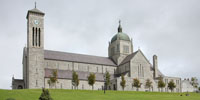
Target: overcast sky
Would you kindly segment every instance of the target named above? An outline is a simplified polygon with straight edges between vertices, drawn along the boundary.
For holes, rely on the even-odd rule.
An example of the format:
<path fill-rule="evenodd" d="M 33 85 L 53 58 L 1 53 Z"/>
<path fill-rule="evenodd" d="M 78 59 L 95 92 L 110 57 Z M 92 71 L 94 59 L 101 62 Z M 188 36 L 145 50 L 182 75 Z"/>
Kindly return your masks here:
<path fill-rule="evenodd" d="M 117 32 L 118 20 L 121 19 L 123 31 L 130 36 L 133 40 L 134 52 L 140 48 L 147 58 L 152 62 L 152 57 L 155 53 L 158 57 L 158 66 L 162 73 L 167 76 L 172 76 L 184 78 L 189 78 L 193 76 L 200 78 L 200 10 L 200 0 L 97 0 L 41 0 L 0 0 L 0 68 L 0 89 L 11 89 L 11 83 L 13 74 L 17 78 L 22 78 L 22 58 L 23 48 L 26 44 L 27 34 L 26 15 L 28 10 L 34 8 L 34 2 L 37 1 L 37 8 L 45 13 L 44 32 L 45 40 L 45 49 L 68 52 L 102 56 L 108 57 L 108 44 L 111 39 Z"/>

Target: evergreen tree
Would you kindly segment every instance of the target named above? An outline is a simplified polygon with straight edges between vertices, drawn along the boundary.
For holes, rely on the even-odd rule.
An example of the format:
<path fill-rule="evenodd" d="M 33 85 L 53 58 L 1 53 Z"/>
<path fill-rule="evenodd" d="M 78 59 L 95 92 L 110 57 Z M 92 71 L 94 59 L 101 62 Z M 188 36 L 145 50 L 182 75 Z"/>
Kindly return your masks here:
<path fill-rule="evenodd" d="M 139 80 L 140 79 L 134 78 L 133 81 L 133 86 L 137 88 L 137 92 L 141 86 L 141 84 Z"/>
<path fill-rule="evenodd" d="M 106 80 L 105 79 L 106 90 L 107 88 L 110 84 L 110 76 L 109 72 L 106 72 L 106 76 L 105 74 Z"/>
<path fill-rule="evenodd" d="M 73 70 L 72 77 L 72 85 L 76 88 L 74 89 L 78 89 L 79 81 L 78 74 L 74 71 Z"/>
<path fill-rule="evenodd" d="M 163 76 L 162 78 L 160 75 L 158 83 L 158 88 L 161 88 L 161 92 L 163 92 L 163 89 L 165 86 L 166 85 L 163 80 Z"/>
<path fill-rule="evenodd" d="M 93 86 L 95 83 L 96 77 L 94 73 L 90 73 L 90 75 L 88 77 L 88 84 L 92 86 L 92 91 L 94 87 Z"/>
<path fill-rule="evenodd" d="M 147 78 L 146 82 L 145 87 L 149 89 L 149 92 L 151 87 L 152 87 L 152 83 L 149 78 L 148 80 Z"/>
<path fill-rule="evenodd" d="M 123 90 L 124 90 L 126 82 L 125 78 L 124 80 L 124 75 L 121 76 L 121 80 L 120 84 Z"/>
<path fill-rule="evenodd" d="M 50 77 L 50 81 L 48 81 L 48 84 L 51 84 L 49 85 L 54 84 L 55 86 L 56 89 L 56 83 L 58 83 L 58 71 L 56 69 L 52 71 L 52 76 Z"/>
<path fill-rule="evenodd" d="M 168 87 L 171 91 L 171 93 L 176 86 L 173 80 L 172 80 L 168 83 Z"/>
<path fill-rule="evenodd" d="M 39 96 L 39 100 L 53 100 L 51 97 L 49 92 L 48 89 L 44 89 L 43 87 L 42 92 L 42 93 L 40 97 Z"/>

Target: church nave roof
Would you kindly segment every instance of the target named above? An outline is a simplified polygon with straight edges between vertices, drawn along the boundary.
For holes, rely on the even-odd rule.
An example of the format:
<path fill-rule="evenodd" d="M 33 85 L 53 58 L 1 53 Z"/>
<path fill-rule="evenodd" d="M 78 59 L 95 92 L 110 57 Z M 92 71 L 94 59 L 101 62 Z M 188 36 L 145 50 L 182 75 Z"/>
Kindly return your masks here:
<path fill-rule="evenodd" d="M 44 58 L 46 59 L 57 60 L 68 61 L 77 62 L 88 63 L 93 64 L 106 65 L 113 66 L 117 66 L 112 60 L 107 57 L 103 57 L 88 55 L 80 54 L 72 53 L 64 52 L 56 51 L 44 50 Z"/>

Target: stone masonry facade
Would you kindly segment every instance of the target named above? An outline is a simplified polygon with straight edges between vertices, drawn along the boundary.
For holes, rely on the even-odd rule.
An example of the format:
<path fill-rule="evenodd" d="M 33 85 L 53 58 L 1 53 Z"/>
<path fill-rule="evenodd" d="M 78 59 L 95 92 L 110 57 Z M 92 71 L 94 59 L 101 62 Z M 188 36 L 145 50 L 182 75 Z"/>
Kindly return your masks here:
<path fill-rule="evenodd" d="M 119 23 L 118 32 L 112 39 L 109 43 L 108 50 L 108 57 L 103 57 L 88 55 L 78 54 L 65 52 L 46 50 L 44 48 L 44 18 L 45 14 L 36 8 L 28 11 L 27 16 L 27 47 L 24 47 L 23 54 L 23 79 L 13 79 L 12 88 L 15 89 L 19 89 L 23 88 L 30 89 L 51 88 L 66 89 L 74 89 L 72 82 L 72 72 L 75 71 L 79 76 L 80 83 L 77 89 L 87 90 L 91 90 L 92 88 L 88 83 L 87 77 L 90 73 L 94 73 L 96 76 L 96 81 L 94 85 L 94 90 L 102 90 L 104 87 L 104 76 L 106 72 L 109 72 L 111 76 L 111 83 L 108 87 L 108 89 L 113 90 L 123 90 L 120 84 L 121 80 L 121 76 L 124 75 L 126 82 L 125 91 L 136 91 L 136 88 L 132 86 L 134 77 L 135 78 L 139 79 L 141 83 L 141 88 L 139 88 L 139 91 L 161 91 L 158 87 L 158 78 L 163 76 L 163 80 L 166 84 L 170 81 L 173 80 L 176 85 L 174 92 L 181 92 L 181 78 L 175 77 L 169 77 L 164 75 L 159 71 L 158 66 L 157 56 L 155 54 L 153 57 L 153 65 L 149 62 L 141 50 L 134 51 L 132 41 L 127 34 L 123 33 L 121 23 Z M 56 69 L 58 72 L 58 83 L 53 85 L 48 83 L 50 76 L 52 76 L 52 71 Z M 145 83 L 148 78 L 152 82 L 152 86 L 149 90 L 145 87 Z M 168 92 L 167 84 L 163 91 Z"/>

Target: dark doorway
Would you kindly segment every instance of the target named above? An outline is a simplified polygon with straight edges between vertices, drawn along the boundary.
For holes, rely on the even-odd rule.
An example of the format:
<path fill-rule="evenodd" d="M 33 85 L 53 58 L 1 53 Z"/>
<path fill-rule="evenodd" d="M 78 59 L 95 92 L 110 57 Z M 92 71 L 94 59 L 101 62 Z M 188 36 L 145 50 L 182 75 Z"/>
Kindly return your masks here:
<path fill-rule="evenodd" d="M 113 90 L 116 90 L 116 86 L 117 85 L 113 84 Z"/>
<path fill-rule="evenodd" d="M 23 89 L 23 87 L 24 86 L 20 85 L 19 84 L 18 89 Z"/>

